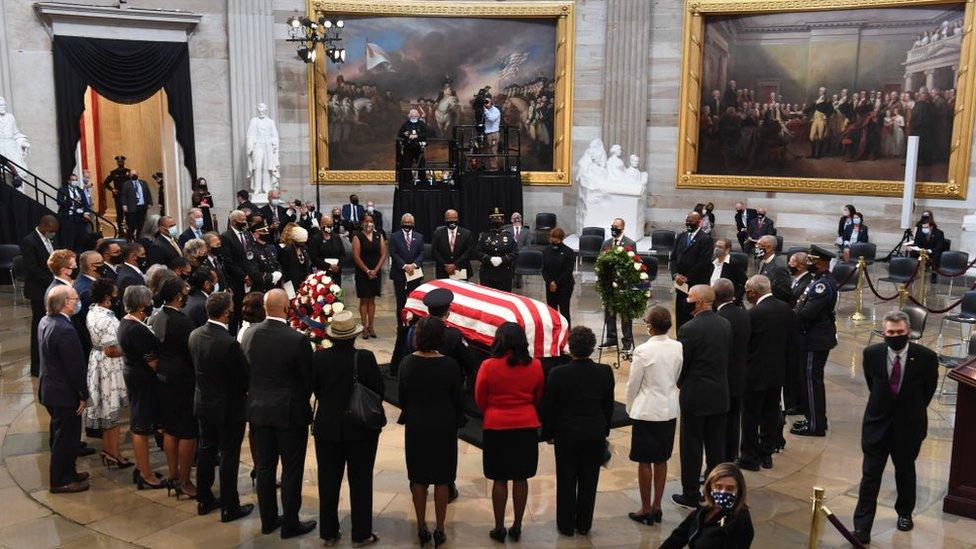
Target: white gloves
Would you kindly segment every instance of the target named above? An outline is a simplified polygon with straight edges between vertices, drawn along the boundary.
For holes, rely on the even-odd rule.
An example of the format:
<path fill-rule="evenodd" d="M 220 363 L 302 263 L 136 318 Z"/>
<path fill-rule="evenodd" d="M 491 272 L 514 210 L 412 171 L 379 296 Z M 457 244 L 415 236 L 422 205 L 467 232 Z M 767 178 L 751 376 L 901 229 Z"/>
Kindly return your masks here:
<path fill-rule="evenodd" d="M 494 256 L 490 258 L 490 263 L 495 267 L 499 267 L 502 263 L 503 261 L 501 257 L 497 256 Z"/>
<path fill-rule="evenodd" d="M 272 273 L 272 285 L 276 285 L 278 282 L 282 277 L 282 273 L 280 271 L 276 271 Z"/>

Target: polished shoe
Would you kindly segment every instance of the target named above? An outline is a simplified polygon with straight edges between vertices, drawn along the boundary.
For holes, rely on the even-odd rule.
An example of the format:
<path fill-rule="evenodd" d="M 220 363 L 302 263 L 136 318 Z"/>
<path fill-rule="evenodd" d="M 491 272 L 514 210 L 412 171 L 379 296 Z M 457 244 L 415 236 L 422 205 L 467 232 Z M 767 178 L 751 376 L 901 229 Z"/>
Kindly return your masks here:
<path fill-rule="evenodd" d="M 661 523 L 663 518 L 663 514 L 662 510 L 658 509 L 651 512 L 651 516 L 655 523 Z"/>
<path fill-rule="evenodd" d="M 648 513 L 644 514 L 632 512 L 628 513 L 628 517 L 632 520 L 636 522 L 648 525 L 654 525 L 654 520 L 653 513 Z"/>
<path fill-rule="evenodd" d="M 521 529 L 519 526 L 518 528 L 514 527 L 508 529 L 508 536 L 510 540 L 514 542 L 518 542 L 520 538 L 521 533 Z"/>
<path fill-rule="evenodd" d="M 433 530 L 432 536 L 434 543 L 434 547 L 438 547 L 446 542 L 447 540 L 446 536 L 444 532 L 440 530 Z"/>
<path fill-rule="evenodd" d="M 304 535 L 315 529 L 317 525 L 317 521 L 313 520 L 306 521 L 299 521 L 295 529 L 293 530 L 288 530 L 282 529 L 280 533 L 281 539 L 288 539 Z"/>
<path fill-rule="evenodd" d="M 617 342 L 615 341 L 605 341 L 599 345 L 599 348 L 604 349 L 617 347 Z"/>
<path fill-rule="evenodd" d="M 789 408 L 785 410 L 784 409 L 783 415 L 785 416 L 789 416 L 804 415 L 802 411 L 800 409 L 796 408 Z"/>
<path fill-rule="evenodd" d="M 899 516 L 896 523 L 898 531 L 911 531 L 914 527 L 913 520 L 911 516 Z"/>
<path fill-rule="evenodd" d="M 83 457 L 92 455 L 98 452 L 95 448 L 84 446 L 79 448 L 77 455 L 79 457 Z"/>
<path fill-rule="evenodd" d="M 220 500 L 213 498 L 203 501 L 198 501 L 197 509 L 198 515 L 206 515 L 215 510 L 220 508 Z"/>
<path fill-rule="evenodd" d="M 687 496 L 683 494 L 674 494 L 671 498 L 672 502 L 676 505 L 683 508 L 692 510 L 700 508 L 700 497 L 696 496 Z"/>
<path fill-rule="evenodd" d="M 866 545 L 871 543 L 870 533 L 858 530 L 854 530 L 852 533 L 857 540 L 862 544 Z"/>
<path fill-rule="evenodd" d="M 353 541 L 352 546 L 355 548 L 362 547 L 374 544 L 379 541 L 379 537 L 375 534 L 370 534 L 369 538 L 359 541 Z"/>
<path fill-rule="evenodd" d="M 806 426 L 801 428 L 795 427 L 790 430 L 790 433 L 798 436 L 817 437 L 824 437 L 826 433 L 822 432 L 815 432 L 811 430 Z"/>
<path fill-rule="evenodd" d="M 90 477 L 90 473 L 86 471 L 82 471 L 84 472 L 80 472 L 76 473 L 75 480 L 77 482 L 82 482 L 87 481 Z"/>
<path fill-rule="evenodd" d="M 221 511 L 221 522 L 226 523 L 234 521 L 247 516 L 254 510 L 254 504 L 249 503 L 241 505 L 236 509 L 231 511 Z"/>
<path fill-rule="evenodd" d="M 805 419 L 801 419 L 794 422 L 793 421 L 792 427 L 793 429 L 806 428 L 808 425 L 808 421 Z"/>
<path fill-rule="evenodd" d="M 772 469 L 773 465 L 773 461 L 771 456 L 766 456 L 762 458 L 761 463 L 761 467 L 764 469 Z"/>
<path fill-rule="evenodd" d="M 747 459 L 739 458 L 735 463 L 739 468 L 755 472 L 761 469 L 760 463 Z"/>
<path fill-rule="evenodd" d="M 262 524 L 261 532 L 265 535 L 270 534 L 276 530 L 281 526 L 281 518 L 280 514 L 271 524 Z"/>
<path fill-rule="evenodd" d="M 81 482 L 73 482 L 63 486 L 51 487 L 49 491 L 53 494 L 76 493 L 88 490 L 90 486 L 88 482 L 83 481 Z"/>
<path fill-rule="evenodd" d="M 429 530 L 425 527 L 418 530 L 418 534 L 417 535 L 419 542 L 421 546 L 425 546 L 429 542 L 431 541 L 431 534 Z"/>
<path fill-rule="evenodd" d="M 449 483 L 449 494 L 448 503 L 455 501 L 459 496 L 459 492 L 454 482 Z"/>
<path fill-rule="evenodd" d="M 504 543 L 507 536 L 507 531 L 504 527 L 502 528 L 495 528 L 489 532 L 489 537 L 494 540 L 500 543 Z"/>

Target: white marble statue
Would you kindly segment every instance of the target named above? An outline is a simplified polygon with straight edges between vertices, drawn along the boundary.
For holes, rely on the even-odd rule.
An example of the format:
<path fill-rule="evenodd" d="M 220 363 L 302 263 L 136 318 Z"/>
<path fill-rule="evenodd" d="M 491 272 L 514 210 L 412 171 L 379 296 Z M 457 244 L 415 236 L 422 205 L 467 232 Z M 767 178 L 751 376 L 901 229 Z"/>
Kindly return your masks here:
<path fill-rule="evenodd" d="M 4 98 L 0 96 L 0 154 L 22 167 L 26 167 L 25 161 L 30 152 L 30 144 L 26 136 L 19 131 L 14 115 L 7 110 L 7 105 Z"/>
<path fill-rule="evenodd" d="M 252 200 L 259 200 L 255 197 L 266 196 L 267 192 L 278 187 L 279 171 L 279 138 L 275 122 L 268 117 L 268 108 L 266 104 L 260 102 L 257 106 L 257 116 L 252 118 L 249 123 L 246 136 L 246 149 L 248 165 L 248 178 L 251 182 Z"/>
<path fill-rule="evenodd" d="M 625 168 L 622 159 L 622 148 L 618 145 L 612 145 L 608 159 L 601 139 L 594 139 L 578 162 L 577 179 L 579 183 L 579 196 L 577 210 L 577 224 L 580 229 L 591 226 L 602 227 L 609 227 L 613 220 L 619 217 L 625 221 L 625 235 L 637 241 L 644 236 L 643 232 L 647 192 L 647 173 L 639 170 L 639 158 L 636 154 L 629 157 L 629 167 Z"/>

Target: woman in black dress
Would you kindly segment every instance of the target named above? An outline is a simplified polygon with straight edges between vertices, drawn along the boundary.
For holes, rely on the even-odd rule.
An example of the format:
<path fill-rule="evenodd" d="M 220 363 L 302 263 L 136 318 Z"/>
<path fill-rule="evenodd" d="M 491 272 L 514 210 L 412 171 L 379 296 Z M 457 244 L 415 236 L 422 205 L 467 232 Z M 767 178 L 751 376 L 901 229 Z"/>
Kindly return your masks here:
<path fill-rule="evenodd" d="M 197 179 L 196 190 L 192 193 L 191 198 L 192 206 L 200 209 L 203 214 L 203 224 L 202 231 L 207 232 L 215 230 L 211 209 L 213 205 L 213 198 L 207 187 L 207 180 L 202 177 Z"/>
<path fill-rule="evenodd" d="M 147 287 L 140 285 L 128 286 L 123 295 L 123 303 L 127 314 L 119 323 L 118 340 L 123 356 L 123 374 L 130 405 L 130 430 L 132 434 L 134 454 L 137 467 L 133 473 L 133 482 L 141 489 L 163 489 L 168 485 L 154 473 L 150 465 L 149 454 L 150 439 L 154 437 L 159 415 L 157 368 L 159 352 L 159 341 L 149 327 L 144 323 L 152 309 L 152 296 Z"/>
<path fill-rule="evenodd" d="M 418 537 L 422 545 L 433 537 L 427 528 L 426 515 L 427 490 L 430 484 L 435 484 L 434 494 L 436 526 L 433 535 L 436 547 L 445 542 L 444 525 L 450 485 L 456 479 L 458 450 L 457 431 L 466 422 L 462 391 L 462 374 L 456 361 L 439 353 L 444 337 L 444 324 L 440 318 L 428 317 L 420 320 L 414 331 L 414 352 L 403 359 L 399 371 L 399 395 L 402 413 L 397 423 L 405 425 L 405 452 L 407 469 L 418 526 Z"/>
<path fill-rule="evenodd" d="M 686 546 L 696 549 L 744 549 L 750 547 L 755 534 L 746 498 L 746 485 L 740 469 L 732 463 L 722 463 L 713 468 L 704 484 L 704 492 L 705 502 L 700 508 L 690 513 L 662 544 L 660 549 L 679 549 Z"/>
<path fill-rule="evenodd" d="M 558 310 L 566 319 L 571 327 L 570 304 L 575 282 L 573 274 L 575 269 L 576 253 L 563 243 L 565 232 L 562 228 L 556 227 L 550 231 L 549 240 L 550 246 L 543 251 L 543 265 L 542 274 L 546 287 L 546 301 L 548 306 Z"/>
<path fill-rule="evenodd" d="M 175 490 L 177 498 L 184 494 L 192 498 L 196 498 L 196 490 L 191 481 L 191 470 L 195 457 L 198 432 L 197 422 L 193 414 L 193 404 L 195 385 L 195 372 L 188 344 L 190 332 L 195 328 L 193 321 L 181 311 L 186 301 L 189 288 L 185 281 L 177 277 L 166 280 L 158 291 L 159 300 L 164 304 L 159 312 L 150 319 L 150 325 L 160 342 L 157 376 L 160 381 L 160 403 L 162 424 L 164 433 L 164 449 L 167 461 L 169 490 Z"/>
<path fill-rule="evenodd" d="M 377 337 L 373 325 L 375 316 L 375 298 L 379 296 L 382 282 L 381 269 L 387 258 L 387 245 L 384 237 L 376 231 L 372 216 L 367 214 L 363 218 L 362 229 L 353 236 L 352 243 L 352 253 L 354 262 L 356 266 L 355 281 L 361 319 L 364 326 L 363 338 Z"/>
<path fill-rule="evenodd" d="M 339 228 L 331 216 L 316 212 L 319 217 L 319 230 L 312 232 L 309 237 L 309 249 L 313 265 L 316 269 L 328 271 L 330 277 L 334 283 L 341 286 L 342 267 L 341 262 L 345 254 L 345 249 L 339 233 Z"/>
<path fill-rule="evenodd" d="M 305 229 L 296 225 L 289 230 L 289 242 L 280 252 L 278 257 L 282 274 L 282 285 L 290 281 L 293 289 L 296 294 L 300 286 L 311 272 L 312 264 L 310 256 L 307 249 L 308 233 Z"/>

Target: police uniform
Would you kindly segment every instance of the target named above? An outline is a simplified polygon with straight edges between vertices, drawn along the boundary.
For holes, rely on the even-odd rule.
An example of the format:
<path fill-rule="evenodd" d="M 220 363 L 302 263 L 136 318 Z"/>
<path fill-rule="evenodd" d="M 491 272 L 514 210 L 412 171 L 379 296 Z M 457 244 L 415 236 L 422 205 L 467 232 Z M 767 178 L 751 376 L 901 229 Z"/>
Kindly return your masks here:
<path fill-rule="evenodd" d="M 507 292 L 511 292 L 512 288 L 515 262 L 518 255 L 517 243 L 510 234 L 501 230 L 501 225 L 504 219 L 504 214 L 496 207 L 489 216 L 493 223 L 492 228 L 482 233 L 479 239 L 477 250 L 477 255 L 481 262 L 480 273 L 480 281 L 481 285 Z M 501 257 L 501 262 L 497 267 L 490 262 L 492 257 Z"/>
<path fill-rule="evenodd" d="M 276 287 L 281 277 L 280 267 L 278 262 L 276 247 L 272 244 L 258 242 L 256 238 L 251 241 L 246 251 L 247 270 L 252 282 L 251 291 L 266 292 Z M 259 227 L 252 227 L 251 233 L 261 230 L 268 231 L 266 223 Z"/>
<path fill-rule="evenodd" d="M 824 436 L 827 426 L 824 380 L 824 369 L 830 350 L 837 345 L 835 315 L 834 311 L 838 296 L 837 283 L 828 269 L 814 276 L 807 289 L 798 300 L 795 311 L 800 327 L 801 365 L 803 385 L 801 395 L 806 419 L 795 423 L 790 433 L 806 436 Z M 834 254 L 813 244 L 808 251 L 808 259 L 828 261 L 834 258 Z"/>
<path fill-rule="evenodd" d="M 104 188 L 112 194 L 115 206 L 116 224 L 119 230 L 119 234 L 125 234 L 123 229 L 125 216 L 123 210 L 123 201 L 121 193 L 124 183 L 130 179 L 130 169 L 123 166 L 120 166 L 112 170 L 105 179 L 103 183 Z M 115 161 L 124 163 L 127 157 L 121 156 L 116 156 Z"/>

